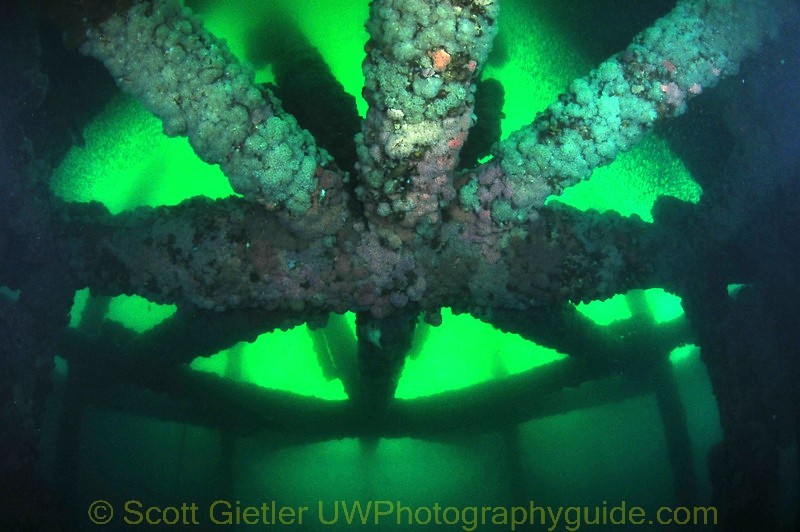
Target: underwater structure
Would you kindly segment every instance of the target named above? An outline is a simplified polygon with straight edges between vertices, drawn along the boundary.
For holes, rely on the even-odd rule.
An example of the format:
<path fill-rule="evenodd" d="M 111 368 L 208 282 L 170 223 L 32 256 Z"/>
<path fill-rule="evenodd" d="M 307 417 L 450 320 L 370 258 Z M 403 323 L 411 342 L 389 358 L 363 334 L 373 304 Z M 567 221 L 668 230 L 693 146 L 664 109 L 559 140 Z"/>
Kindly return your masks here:
<path fill-rule="evenodd" d="M 69 377 L 58 442 L 67 457 L 76 452 L 81 404 L 99 402 L 132 413 L 168 417 L 235 435 L 272 430 L 305 441 L 347 438 L 435 437 L 444 433 L 500 431 L 538 415 L 581 407 L 587 398 L 559 402 L 559 393 L 590 381 L 611 381 L 605 398 L 654 393 L 664 430 L 677 504 L 690 504 L 698 493 L 684 405 L 680 401 L 667 356 L 671 348 L 691 341 L 698 345 L 717 401 L 723 438 L 706 458 L 721 529 L 774 529 L 780 523 L 784 455 L 796 442 L 798 407 L 798 302 L 800 123 L 796 3 L 752 0 L 678 0 L 627 46 L 576 81 L 528 125 L 501 139 L 480 99 L 493 90 L 480 79 L 498 30 L 500 0 L 372 0 L 363 62 L 365 118 L 291 20 L 278 20 L 265 37 L 264 60 L 272 64 L 275 84 L 262 84 L 187 6 L 173 0 L 108 2 L 34 2 L 2 6 L 1 166 L 0 307 L 2 422 L 3 524 L 67 529 L 61 499 L 36 473 L 36 459 L 55 354 L 68 361 Z M 82 126 L 61 118 L 77 105 L 87 117 L 116 90 L 132 95 L 162 122 L 167 136 L 185 136 L 200 160 L 219 166 L 236 195 L 222 198 L 195 197 L 172 206 L 142 207 L 113 214 L 100 203 L 68 202 L 51 193 L 51 175 Z M 534 370 L 477 386 L 411 401 L 393 398 L 419 322 L 439 326 L 445 307 L 569 356 Z M 273 330 L 304 324 L 322 332 L 347 311 L 356 314 L 354 354 L 330 349 L 327 371 L 342 382 L 348 401 L 332 402 L 277 392 L 190 370 L 188 362 Z M 580 210 L 551 200 L 633 147 L 657 127 L 675 127 L 675 142 L 704 191 L 697 204 L 661 197 L 653 209 L 653 223 L 610 211 Z M 656 329 L 635 320 L 618 327 L 600 327 L 577 311 L 575 305 L 655 286 L 681 297 L 686 317 Z M 84 309 L 85 328 L 67 328 L 75 292 L 87 286 L 96 296 L 138 295 L 156 303 L 177 305 L 176 314 L 142 335 L 104 320 L 102 299 Z M 125 400 L 113 391 L 123 385 L 165 394 L 178 404 L 170 413 Z M 53 67 L 77 50 L 86 57 L 72 76 Z M 69 46 L 44 41 L 43 20 L 57 23 Z M 694 106 L 716 116 L 703 122 L 693 115 Z M 61 478 L 76 474 L 65 460 Z"/>

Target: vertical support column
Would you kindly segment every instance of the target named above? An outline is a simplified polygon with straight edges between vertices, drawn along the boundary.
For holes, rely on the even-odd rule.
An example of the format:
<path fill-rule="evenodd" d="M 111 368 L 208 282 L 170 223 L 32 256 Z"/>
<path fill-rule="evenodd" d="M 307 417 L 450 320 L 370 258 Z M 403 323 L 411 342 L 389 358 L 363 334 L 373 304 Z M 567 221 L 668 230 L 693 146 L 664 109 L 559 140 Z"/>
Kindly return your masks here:
<path fill-rule="evenodd" d="M 451 176 L 471 123 L 474 103 L 474 80 L 485 62 L 496 32 L 497 0 L 429 0 L 410 2 L 391 0 L 377 0 L 372 3 L 367 29 L 370 35 L 364 67 L 366 81 L 364 95 L 370 107 L 360 136 L 357 140 L 361 183 L 357 191 L 372 225 L 395 248 L 414 239 L 417 234 L 425 238 L 430 237 L 441 220 L 440 210 L 457 197 Z"/>
<path fill-rule="evenodd" d="M 654 351 L 649 353 L 642 353 L 648 364 L 644 371 L 648 373 L 654 384 L 654 391 L 664 431 L 669 461 L 673 475 L 676 504 L 689 506 L 697 504 L 697 490 L 691 439 L 688 428 L 686 414 L 667 352 Z M 628 294 L 626 299 L 634 320 L 647 321 L 652 329 L 656 327 L 644 293 L 638 289 Z"/>
<path fill-rule="evenodd" d="M 367 313 L 357 314 L 356 330 L 358 341 L 358 361 L 359 365 L 358 384 L 352 399 L 356 409 L 365 421 L 375 421 L 379 422 L 392 400 L 405 359 L 411 346 L 417 318 L 417 312 L 408 312 L 385 318 L 378 319 Z"/>

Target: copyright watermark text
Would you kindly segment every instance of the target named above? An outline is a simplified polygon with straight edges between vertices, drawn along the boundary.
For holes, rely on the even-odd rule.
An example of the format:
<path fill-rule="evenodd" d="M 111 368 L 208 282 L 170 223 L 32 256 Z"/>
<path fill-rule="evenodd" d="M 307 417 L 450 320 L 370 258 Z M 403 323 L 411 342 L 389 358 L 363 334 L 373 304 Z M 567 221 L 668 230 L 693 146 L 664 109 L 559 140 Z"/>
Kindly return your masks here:
<path fill-rule="evenodd" d="M 165 505 L 151 504 L 134 498 L 121 504 L 117 513 L 112 505 L 104 500 L 96 500 L 88 506 L 88 519 L 97 526 L 117 521 L 129 526 L 209 526 L 252 525 L 293 527 L 313 523 L 325 526 L 381 527 L 385 528 L 407 526 L 458 529 L 469 532 L 489 526 L 512 530 L 538 528 L 549 531 L 562 530 L 573 532 L 598 526 L 618 525 L 624 527 L 644 525 L 716 525 L 717 512 L 715 507 L 661 507 L 650 513 L 640 506 L 630 505 L 625 501 L 610 506 L 605 500 L 600 506 L 538 506 L 531 500 L 528 505 L 506 506 L 449 506 L 438 503 L 420 506 L 411 506 L 398 501 L 383 500 L 318 502 L 311 506 L 290 506 L 271 501 L 249 504 L 238 501 L 220 499 L 205 505 L 194 502 L 182 502 Z"/>

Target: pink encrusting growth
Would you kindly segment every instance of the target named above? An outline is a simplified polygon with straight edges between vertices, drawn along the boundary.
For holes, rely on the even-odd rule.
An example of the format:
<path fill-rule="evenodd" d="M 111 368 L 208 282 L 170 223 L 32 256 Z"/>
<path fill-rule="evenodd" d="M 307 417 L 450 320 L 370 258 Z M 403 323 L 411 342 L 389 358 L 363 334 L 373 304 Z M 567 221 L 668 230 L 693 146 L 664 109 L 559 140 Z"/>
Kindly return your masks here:
<path fill-rule="evenodd" d="M 371 38 L 367 46 L 368 54 L 364 64 L 366 82 L 364 94 L 370 106 L 359 140 L 359 168 L 361 183 L 357 191 L 370 223 L 395 247 L 419 238 L 431 239 L 441 221 L 441 211 L 456 198 L 452 179 L 459 152 L 466 138 L 473 110 L 473 82 L 486 60 L 496 28 L 497 3 L 483 0 L 460 1 L 450 0 L 418 0 L 411 2 L 377 0 L 371 4 L 371 17 L 367 27 Z"/>
<path fill-rule="evenodd" d="M 135 3 L 128 12 L 114 15 L 98 26 L 88 31 L 80 51 L 102 60 L 122 90 L 138 97 L 148 109 L 163 121 L 164 132 L 169 136 L 186 135 L 197 155 L 207 162 L 219 165 L 236 191 L 251 200 L 260 202 L 271 210 L 288 211 L 298 217 L 308 210 L 318 186 L 315 172 L 333 162 L 327 152 L 317 147 L 311 134 L 299 127 L 295 118 L 284 112 L 279 102 L 269 90 L 255 86 L 253 70 L 239 63 L 224 42 L 206 30 L 198 17 L 179 2 L 156 0 Z"/>
<path fill-rule="evenodd" d="M 405 307 L 428 309 L 461 305 L 524 308 L 542 298 L 607 297 L 627 283 L 641 282 L 643 268 L 624 251 L 626 238 L 601 241 L 587 235 L 605 223 L 620 235 L 639 230 L 635 222 L 587 216 L 580 221 L 544 205 L 547 197 L 573 185 L 632 146 L 660 119 L 684 113 L 688 101 L 736 70 L 740 61 L 776 26 L 776 9 L 766 0 L 681 0 L 673 11 L 637 37 L 630 47 L 569 86 L 569 91 L 526 127 L 499 144 L 492 160 L 460 175 L 454 172 L 472 120 L 474 83 L 487 57 L 497 26 L 498 2 L 491 0 L 373 0 L 369 22 L 364 94 L 370 107 L 357 140 L 356 198 L 348 197 L 344 175 L 271 94 L 252 85 L 252 75 L 188 10 L 170 0 L 140 2 L 90 31 L 81 51 L 103 60 L 122 88 L 140 97 L 171 134 L 185 134 L 204 161 L 218 162 L 242 198 L 217 203 L 199 199 L 174 208 L 138 212 L 121 217 L 117 233 L 87 244 L 127 274 L 125 291 L 145 294 L 155 301 L 181 301 L 218 310 L 244 307 L 364 311 L 381 318 Z"/>
<path fill-rule="evenodd" d="M 440 73 L 444 72 L 447 68 L 451 61 L 452 57 L 444 48 L 436 48 L 438 49 L 428 51 L 428 55 L 431 59 L 433 64 L 432 67 L 435 71 Z"/>
<path fill-rule="evenodd" d="M 685 112 L 690 99 L 718 83 L 721 78 L 736 73 L 741 60 L 756 49 L 764 38 L 774 33 L 778 26 L 777 9 L 767 0 L 683 0 L 668 14 L 637 36 L 627 49 L 602 63 L 586 77 L 573 81 L 568 91 L 527 127 L 514 133 L 495 149 L 495 162 L 502 167 L 502 178 L 513 190 L 512 196 L 497 196 L 490 207 L 493 219 L 500 224 L 523 224 L 535 219 L 548 196 L 560 194 L 566 188 L 588 178 L 594 169 L 613 161 L 620 152 L 630 149 L 661 119 L 675 117 Z M 479 190 L 486 187 L 479 173 L 460 193 L 462 208 L 485 209 L 478 204 Z M 496 172 L 493 167 L 480 172 Z"/>

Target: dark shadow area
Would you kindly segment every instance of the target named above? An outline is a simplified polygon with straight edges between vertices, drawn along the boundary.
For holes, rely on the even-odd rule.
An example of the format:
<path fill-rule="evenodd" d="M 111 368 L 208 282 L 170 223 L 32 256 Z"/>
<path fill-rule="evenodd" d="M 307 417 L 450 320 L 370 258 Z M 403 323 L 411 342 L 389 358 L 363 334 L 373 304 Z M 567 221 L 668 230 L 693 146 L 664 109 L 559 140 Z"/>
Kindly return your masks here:
<path fill-rule="evenodd" d="M 605 0 L 601 2 L 594 0 L 545 0 L 534 2 L 523 1 L 520 3 L 548 17 L 560 30 L 588 59 L 592 63 L 598 63 L 627 47 L 635 35 L 652 24 L 655 20 L 670 11 L 676 4 L 676 0 Z"/>
<path fill-rule="evenodd" d="M 505 116 L 503 109 L 505 98 L 505 93 L 502 83 L 495 79 L 480 80 L 476 83 L 475 104 L 473 113 L 475 117 L 475 123 L 470 129 L 467 139 L 459 155 L 458 169 L 467 169 L 476 167 L 480 158 L 489 155 L 492 145 L 500 140 L 501 132 L 501 121 Z"/>
<path fill-rule="evenodd" d="M 313 134 L 318 144 L 331 154 L 339 167 L 353 174 L 356 160 L 355 136 L 360 130 L 360 119 L 354 97 L 346 92 L 340 82 L 335 78 L 319 52 L 311 45 L 290 16 L 276 13 L 253 29 L 248 38 L 247 60 L 258 68 L 271 63 L 276 84 L 270 87 L 281 101 L 285 110 L 296 118 L 299 124 Z"/>
<path fill-rule="evenodd" d="M 696 110 L 661 129 L 705 188 L 699 205 L 693 206 L 662 198 L 654 210 L 655 221 L 665 232 L 664 263 L 672 269 L 673 279 L 683 278 L 675 287 L 696 332 L 719 406 L 724 438 L 707 457 L 713 488 L 712 502 L 720 509 L 722 530 L 787 529 L 796 521 L 796 501 L 786 502 L 787 478 L 796 486 L 796 471 L 785 471 L 785 456 L 797 451 L 796 438 L 800 400 L 796 384 L 800 378 L 800 280 L 796 266 L 800 258 L 800 239 L 797 229 L 800 218 L 800 107 L 791 95 L 799 82 L 800 58 L 796 48 L 798 37 L 796 21 L 779 41 L 765 45 L 759 56 L 744 63 L 739 74 L 707 96 L 698 97 Z M 732 290 L 731 280 L 744 285 Z"/>

